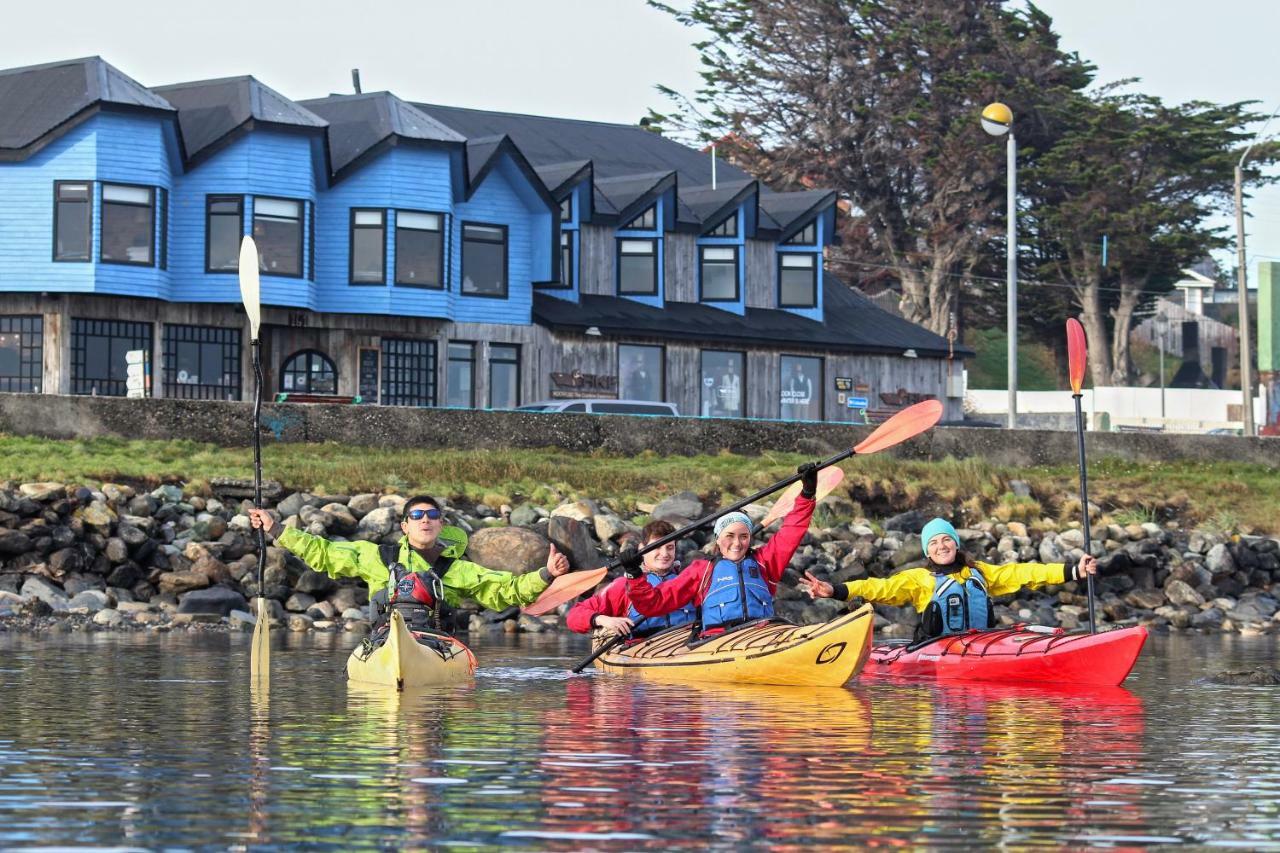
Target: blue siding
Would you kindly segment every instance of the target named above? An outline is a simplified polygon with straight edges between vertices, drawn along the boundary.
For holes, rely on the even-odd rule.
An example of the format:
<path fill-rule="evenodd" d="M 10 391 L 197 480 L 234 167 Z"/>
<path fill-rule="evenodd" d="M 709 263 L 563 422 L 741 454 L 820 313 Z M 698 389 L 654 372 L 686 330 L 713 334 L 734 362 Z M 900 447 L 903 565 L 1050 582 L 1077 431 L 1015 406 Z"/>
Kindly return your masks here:
<path fill-rule="evenodd" d="M 745 315 L 746 303 L 746 288 L 745 267 L 747 261 L 745 247 L 746 222 L 741 205 L 733 215 L 736 220 L 735 237 L 699 237 L 697 241 L 698 255 L 695 259 L 696 268 L 699 279 L 697 283 L 699 299 L 706 305 L 739 315 Z M 701 277 L 702 273 L 701 258 L 701 250 L 703 246 L 714 247 L 737 247 L 737 301 L 703 301 Z M 718 223 L 709 223 L 709 225 L 718 225 Z"/>
<path fill-rule="evenodd" d="M 591 195 L 589 182 L 582 181 L 570 191 L 569 196 L 572 200 L 572 216 L 570 220 L 560 222 L 560 228 L 562 232 L 569 235 L 572 247 L 572 253 L 571 288 L 555 287 L 540 288 L 539 292 L 576 303 L 580 300 L 580 281 L 582 266 L 580 229 L 583 223 L 589 219 L 589 210 L 583 210 L 583 204 L 590 204 Z M 566 273 L 565 269 L 560 269 L 560 281 L 564 281 Z"/>
<path fill-rule="evenodd" d="M 315 202 L 316 190 L 312 140 L 304 135 L 259 129 L 241 137 L 178 179 L 172 204 L 170 258 L 172 285 L 169 298 L 176 301 L 237 303 L 241 300 L 236 273 L 205 273 L 206 229 L 206 197 L 210 195 L 238 195 L 244 197 L 244 229 L 247 234 L 252 226 L 253 196 L 267 196 Z M 310 270 L 305 270 L 302 279 L 263 274 L 261 278 L 262 301 L 266 304 L 314 307 L 316 300 Z M 308 257 L 307 243 L 309 228 L 302 222 L 304 268 Z M 303 203 L 304 219 L 309 206 Z"/>
<path fill-rule="evenodd" d="M 168 121 L 155 117 L 100 113 L 72 130 L 26 161 L 0 164 L 0 291 L 26 291 L 103 293 L 162 298 L 167 297 L 168 274 L 157 266 L 140 267 L 100 263 L 101 182 L 138 184 L 172 191 L 172 129 Z M 94 180 L 92 262 L 53 262 L 54 182 L 60 180 Z M 153 221 L 158 232 L 161 218 L 157 210 Z"/>
<path fill-rule="evenodd" d="M 673 221 L 675 190 L 669 190 L 655 201 L 655 228 L 651 230 L 627 229 L 617 228 L 614 249 L 614 270 L 615 291 L 620 280 L 618 241 L 629 238 L 652 239 L 657 237 L 657 295 L 650 296 L 617 293 L 616 295 L 658 308 L 664 307 L 665 291 L 665 242 L 662 238 L 668 222 Z"/>

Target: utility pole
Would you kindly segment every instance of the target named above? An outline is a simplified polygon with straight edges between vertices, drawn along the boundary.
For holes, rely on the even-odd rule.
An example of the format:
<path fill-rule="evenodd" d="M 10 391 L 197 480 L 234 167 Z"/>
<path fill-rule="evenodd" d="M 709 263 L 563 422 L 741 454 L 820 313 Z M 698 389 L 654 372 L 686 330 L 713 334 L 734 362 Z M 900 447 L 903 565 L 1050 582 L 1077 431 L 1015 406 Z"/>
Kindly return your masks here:
<path fill-rule="evenodd" d="M 984 131 L 993 137 L 1006 136 L 1007 181 L 1007 253 L 1006 264 L 1007 286 L 1007 321 L 1008 429 L 1016 428 L 1017 422 L 1017 250 L 1016 201 L 1016 140 L 1012 128 L 1013 115 L 1009 107 L 996 101 L 983 109 L 981 120 L 981 125 Z"/>
<path fill-rule="evenodd" d="M 1255 435 L 1253 412 L 1253 390 L 1247 280 L 1247 261 L 1245 239 L 1243 201 L 1243 167 L 1257 140 L 1280 111 L 1278 106 L 1268 118 L 1254 141 L 1246 148 L 1234 170 L 1234 192 L 1237 239 L 1237 280 L 1239 300 L 1240 348 L 1240 368 L 1243 402 L 1243 433 L 1246 437 Z"/>

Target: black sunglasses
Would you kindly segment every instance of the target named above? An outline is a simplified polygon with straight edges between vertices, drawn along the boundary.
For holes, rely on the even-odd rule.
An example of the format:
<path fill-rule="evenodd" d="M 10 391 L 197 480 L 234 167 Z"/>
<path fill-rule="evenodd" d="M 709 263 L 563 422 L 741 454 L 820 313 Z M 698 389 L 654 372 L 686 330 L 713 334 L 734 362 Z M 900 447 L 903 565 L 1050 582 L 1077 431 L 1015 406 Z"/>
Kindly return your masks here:
<path fill-rule="evenodd" d="M 437 520 L 441 518 L 442 514 L 440 510 L 436 508 L 415 508 L 408 511 L 405 516 L 409 519 L 416 521 L 421 520 L 424 516 L 431 520 Z"/>

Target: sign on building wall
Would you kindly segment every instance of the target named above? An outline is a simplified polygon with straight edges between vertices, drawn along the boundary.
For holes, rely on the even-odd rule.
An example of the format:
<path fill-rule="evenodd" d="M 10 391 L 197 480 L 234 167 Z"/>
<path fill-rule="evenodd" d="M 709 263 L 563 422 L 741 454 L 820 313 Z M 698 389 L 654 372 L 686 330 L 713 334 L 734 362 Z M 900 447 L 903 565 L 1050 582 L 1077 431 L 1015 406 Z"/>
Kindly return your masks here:
<path fill-rule="evenodd" d="M 130 398 L 143 398 L 151 396 L 151 372 L 150 355 L 148 351 L 144 349 L 130 350 L 125 353 L 126 365 L 126 396 Z"/>
<path fill-rule="evenodd" d="M 358 393 L 362 402 L 375 404 L 379 403 L 379 350 L 375 348 L 359 348 L 358 380 Z"/>
<path fill-rule="evenodd" d="M 552 398 L 616 398 L 618 388 L 617 377 L 613 375 L 593 374 L 584 373 L 578 370 L 570 372 L 554 372 L 550 374 L 551 384 L 550 394 Z"/>

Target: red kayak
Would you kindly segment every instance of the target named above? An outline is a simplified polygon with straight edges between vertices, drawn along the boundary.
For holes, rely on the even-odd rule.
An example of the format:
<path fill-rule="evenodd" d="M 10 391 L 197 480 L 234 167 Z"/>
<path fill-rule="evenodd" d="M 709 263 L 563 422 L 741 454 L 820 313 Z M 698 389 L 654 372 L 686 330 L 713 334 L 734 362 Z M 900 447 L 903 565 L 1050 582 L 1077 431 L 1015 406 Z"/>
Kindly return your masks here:
<path fill-rule="evenodd" d="M 1141 625 L 1094 634 L 1065 632 L 1061 629 L 1019 627 L 971 632 L 943 637 L 921 643 L 883 643 L 874 645 L 861 678 L 892 677 L 918 679 L 1015 682 L 1048 682 L 1116 686 L 1122 683 L 1131 671 L 1147 637 L 1147 630 Z"/>

